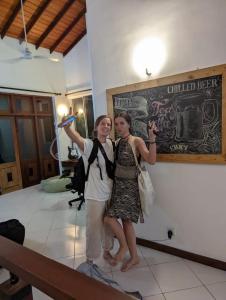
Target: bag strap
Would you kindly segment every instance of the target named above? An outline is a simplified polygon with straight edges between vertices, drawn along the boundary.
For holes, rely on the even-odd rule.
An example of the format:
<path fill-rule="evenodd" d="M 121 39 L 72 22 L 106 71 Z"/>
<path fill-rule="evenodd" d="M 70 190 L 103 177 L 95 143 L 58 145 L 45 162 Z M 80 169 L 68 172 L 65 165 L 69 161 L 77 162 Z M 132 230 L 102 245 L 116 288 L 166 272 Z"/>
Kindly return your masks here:
<path fill-rule="evenodd" d="M 111 162 L 107 156 L 105 151 L 101 143 L 98 141 L 98 146 L 105 160 L 105 163 L 107 163 Z"/>
<path fill-rule="evenodd" d="M 116 147 L 115 148 L 115 161 L 119 160 L 118 159 L 119 143 L 120 145 L 121 138 L 118 138 L 115 142 Z"/>
<path fill-rule="evenodd" d="M 113 149 L 113 152 L 115 152 L 116 146 L 116 144 L 112 139 L 108 138 L 111 140 Z"/>
<path fill-rule="evenodd" d="M 141 169 L 139 164 L 138 161 L 136 153 L 136 150 L 134 142 L 134 137 L 129 137 L 130 140 L 128 141 L 131 147 L 134 157 L 137 169 L 140 171 Z"/>
<path fill-rule="evenodd" d="M 93 147 L 91 151 L 90 155 L 88 159 L 88 163 L 87 172 L 85 178 L 86 182 L 88 179 L 89 173 L 91 164 L 93 163 L 96 158 L 99 158 L 97 157 L 98 149 L 98 144 L 97 139 L 94 139 L 93 142 Z M 100 176 L 102 181 L 103 180 L 102 175 L 101 169 L 99 165 L 99 161 L 97 164 L 97 165 L 100 171 Z"/>
<path fill-rule="evenodd" d="M 98 140 L 98 147 L 99 147 L 102 154 L 104 158 L 105 162 L 106 171 L 109 178 L 113 179 L 113 178 L 110 173 L 109 168 L 110 166 L 110 169 L 113 165 L 114 167 L 114 162 L 110 161 L 106 154 L 106 153 L 101 143 Z M 112 145 L 113 147 L 113 143 L 112 141 Z M 102 174 L 101 175 L 102 177 Z"/>
<path fill-rule="evenodd" d="M 88 163 L 91 164 L 93 163 L 97 156 L 98 150 L 98 141 L 99 140 L 95 139 L 93 141 L 93 147 L 91 151 L 90 155 L 88 159 Z"/>
<path fill-rule="evenodd" d="M 98 166 L 100 173 L 100 177 L 102 181 L 103 179 L 102 172 L 101 168 L 99 164 L 98 153 L 98 148 L 99 148 L 105 160 L 105 164 L 113 164 L 109 159 L 102 145 L 98 139 L 97 138 L 93 140 L 93 147 L 90 155 L 88 161 L 88 165 L 86 177 L 86 182 L 88 179 L 90 169 L 90 165 L 94 162 L 95 159 L 97 159 L 97 168 Z M 113 150 L 114 152 L 115 150 L 115 144 L 111 139 Z"/>

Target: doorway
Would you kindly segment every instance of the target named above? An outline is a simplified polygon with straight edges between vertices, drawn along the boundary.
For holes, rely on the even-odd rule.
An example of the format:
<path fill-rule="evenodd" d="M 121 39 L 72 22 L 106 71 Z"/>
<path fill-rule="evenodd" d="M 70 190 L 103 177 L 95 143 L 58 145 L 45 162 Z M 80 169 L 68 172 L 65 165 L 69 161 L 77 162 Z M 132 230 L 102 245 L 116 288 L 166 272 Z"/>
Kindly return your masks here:
<path fill-rule="evenodd" d="M 52 101 L 51 97 L 41 97 L 24 95 L 6 94 L 0 94 L 0 182 L 1 193 L 3 193 L 23 187 L 23 188 L 40 183 L 40 180 L 57 175 L 59 173 L 57 161 L 52 158 L 49 151 L 51 143 L 55 137 Z M 13 170 L 9 172 L 9 166 Z"/>

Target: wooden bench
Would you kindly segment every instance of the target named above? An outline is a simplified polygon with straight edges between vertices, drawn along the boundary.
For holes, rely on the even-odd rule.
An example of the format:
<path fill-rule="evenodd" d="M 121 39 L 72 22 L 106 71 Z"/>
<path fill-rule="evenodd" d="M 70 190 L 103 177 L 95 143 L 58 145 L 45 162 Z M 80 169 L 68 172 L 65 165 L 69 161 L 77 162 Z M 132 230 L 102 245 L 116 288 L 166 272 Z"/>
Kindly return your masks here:
<path fill-rule="evenodd" d="M 29 285 L 32 285 L 54 299 L 65 300 L 70 300 L 74 299 L 79 300 L 131 300 L 131 297 L 115 289 L 59 263 L 23 246 L 17 244 L 1 236 L 0 237 L 0 265 L 15 274 Z"/>

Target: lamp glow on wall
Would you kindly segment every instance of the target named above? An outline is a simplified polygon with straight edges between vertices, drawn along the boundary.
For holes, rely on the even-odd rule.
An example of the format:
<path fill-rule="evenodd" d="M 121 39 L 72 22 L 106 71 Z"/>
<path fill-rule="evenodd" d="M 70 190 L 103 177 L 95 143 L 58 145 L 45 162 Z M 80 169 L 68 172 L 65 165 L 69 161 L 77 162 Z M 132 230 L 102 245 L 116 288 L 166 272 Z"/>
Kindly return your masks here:
<path fill-rule="evenodd" d="M 146 38 L 138 43 L 134 49 L 133 54 L 133 62 L 132 60 L 134 70 L 139 76 L 144 78 L 147 76 L 156 75 L 159 73 L 163 66 L 166 60 L 166 51 L 165 46 L 161 39 L 157 38 Z"/>
<path fill-rule="evenodd" d="M 82 115 L 84 112 L 85 111 L 81 108 L 79 108 L 78 113 L 80 115 Z"/>
<path fill-rule="evenodd" d="M 62 117 L 68 115 L 69 111 L 69 109 L 65 104 L 61 104 L 57 106 L 57 112 L 60 117 Z"/>

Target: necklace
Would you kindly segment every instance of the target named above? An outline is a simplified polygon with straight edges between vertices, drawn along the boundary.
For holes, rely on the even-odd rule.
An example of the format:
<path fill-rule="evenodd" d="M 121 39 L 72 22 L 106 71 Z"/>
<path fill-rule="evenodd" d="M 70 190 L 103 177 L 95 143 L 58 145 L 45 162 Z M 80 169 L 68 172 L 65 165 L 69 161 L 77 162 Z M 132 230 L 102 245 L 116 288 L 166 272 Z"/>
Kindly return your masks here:
<path fill-rule="evenodd" d="M 130 133 L 126 136 L 121 138 L 123 139 L 127 139 L 130 135 Z"/>

